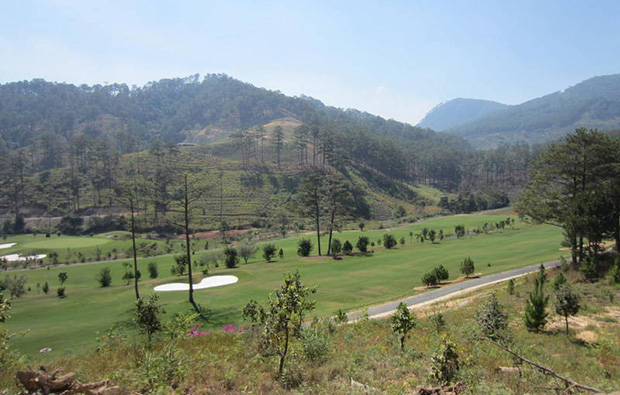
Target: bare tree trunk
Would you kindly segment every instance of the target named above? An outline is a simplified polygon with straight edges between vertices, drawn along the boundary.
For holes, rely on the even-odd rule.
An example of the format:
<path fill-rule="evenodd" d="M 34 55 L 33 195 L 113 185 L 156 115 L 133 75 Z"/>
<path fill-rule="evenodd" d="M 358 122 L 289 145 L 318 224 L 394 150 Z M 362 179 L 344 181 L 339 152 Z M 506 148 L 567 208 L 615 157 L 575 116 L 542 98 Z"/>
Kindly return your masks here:
<path fill-rule="evenodd" d="M 130 199 L 131 221 L 132 247 L 133 251 L 134 271 L 134 285 L 135 289 L 136 299 L 140 299 L 138 283 L 138 270 L 137 255 L 136 240 L 135 231 L 136 227 L 135 225 L 134 202 L 133 197 Z"/>
<path fill-rule="evenodd" d="M 189 212 L 189 208 L 190 204 L 188 194 L 188 187 L 187 174 L 185 174 L 184 179 L 184 222 L 186 245 L 186 251 L 188 268 L 189 286 L 189 301 L 194 308 L 196 312 L 201 313 L 199 308 L 194 300 L 193 293 L 194 292 L 193 285 L 192 263 L 191 260 L 190 237 Z"/>

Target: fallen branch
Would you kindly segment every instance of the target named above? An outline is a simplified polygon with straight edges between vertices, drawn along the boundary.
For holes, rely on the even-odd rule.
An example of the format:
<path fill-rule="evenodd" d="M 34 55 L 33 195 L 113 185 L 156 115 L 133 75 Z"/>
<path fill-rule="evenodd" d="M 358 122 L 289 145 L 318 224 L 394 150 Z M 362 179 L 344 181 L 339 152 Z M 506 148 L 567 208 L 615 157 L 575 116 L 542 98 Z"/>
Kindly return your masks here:
<path fill-rule="evenodd" d="M 31 369 L 23 371 L 18 371 L 16 375 L 17 381 L 24 390 L 21 394 L 53 394 L 74 395 L 72 394 L 101 395 L 106 394 L 113 390 L 117 390 L 117 387 L 108 387 L 109 381 L 106 380 L 95 383 L 83 384 L 77 381 L 75 373 L 71 373 L 61 376 L 57 376 L 60 371 L 58 368 L 49 374 L 43 366 L 36 370 Z"/>
<path fill-rule="evenodd" d="M 604 391 L 578 383 L 571 379 L 566 377 L 562 376 L 551 369 L 540 364 L 530 360 L 518 354 L 507 347 L 487 337 L 483 339 L 488 341 L 522 361 L 535 367 L 539 369 L 545 373 L 553 376 L 561 380 L 568 386 L 585 390 L 590 391 L 596 393 L 605 393 Z"/>
<path fill-rule="evenodd" d="M 459 382 L 454 385 L 450 386 L 444 386 L 432 388 L 418 388 L 418 395 L 426 395 L 453 394 L 458 395 L 464 390 L 465 386 L 464 382 Z"/>

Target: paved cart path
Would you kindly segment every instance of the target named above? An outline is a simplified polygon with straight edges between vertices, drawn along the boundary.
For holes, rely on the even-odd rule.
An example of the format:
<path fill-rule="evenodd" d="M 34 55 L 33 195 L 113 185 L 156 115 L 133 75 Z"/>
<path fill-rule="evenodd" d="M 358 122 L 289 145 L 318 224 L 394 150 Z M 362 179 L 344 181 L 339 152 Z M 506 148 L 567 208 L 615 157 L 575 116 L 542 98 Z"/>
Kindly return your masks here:
<path fill-rule="evenodd" d="M 528 266 L 477 278 L 473 278 L 432 290 L 413 296 L 399 300 L 371 307 L 365 310 L 355 311 L 348 314 L 348 320 L 356 320 L 362 317 L 363 313 L 366 312 L 370 318 L 382 318 L 393 314 L 402 301 L 409 307 L 420 307 L 447 299 L 462 293 L 468 292 L 514 278 L 538 271 L 540 264 L 536 264 Z M 561 261 L 551 261 L 543 264 L 547 268 L 555 267 L 560 265 Z"/>

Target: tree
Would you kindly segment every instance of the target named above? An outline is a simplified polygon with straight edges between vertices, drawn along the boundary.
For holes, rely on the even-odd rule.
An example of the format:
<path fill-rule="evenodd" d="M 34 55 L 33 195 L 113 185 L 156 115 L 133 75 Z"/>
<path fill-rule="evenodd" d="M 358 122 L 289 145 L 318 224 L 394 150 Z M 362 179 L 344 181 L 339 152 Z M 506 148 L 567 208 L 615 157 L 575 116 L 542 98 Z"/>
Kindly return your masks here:
<path fill-rule="evenodd" d="M 455 233 L 457 238 L 459 238 L 464 237 L 466 232 L 465 230 L 465 226 L 463 225 L 456 225 L 454 229 L 455 229 Z"/>
<path fill-rule="evenodd" d="M 476 320 L 483 334 L 487 337 L 493 340 L 499 340 L 505 338 L 505 332 L 508 328 L 508 315 L 503 310 L 501 305 L 493 293 L 479 308 L 476 313 Z"/>
<path fill-rule="evenodd" d="M 161 320 L 161 315 L 164 311 L 159 302 L 158 295 L 152 293 L 147 301 L 141 298 L 136 301 L 136 305 L 135 320 L 136 324 L 143 332 L 147 334 L 149 342 L 151 341 L 153 334 L 162 330 L 163 326 Z"/>
<path fill-rule="evenodd" d="M 400 344 L 401 350 L 404 351 L 405 343 L 410 331 L 416 327 L 416 319 L 415 314 L 408 309 L 405 303 L 401 302 L 398 306 L 395 314 L 390 317 L 390 321 L 392 330 L 397 336 L 399 340 Z"/>
<path fill-rule="evenodd" d="M 134 288 L 136 299 L 140 299 L 138 283 L 138 267 L 136 241 L 136 233 L 137 227 L 135 218 L 137 209 L 138 191 L 136 182 L 134 177 L 133 183 L 124 185 L 119 189 L 119 199 L 122 204 L 129 208 L 130 212 L 130 228 L 132 240 L 132 248 L 134 277 Z"/>
<path fill-rule="evenodd" d="M 60 286 L 57 290 L 57 296 L 60 298 L 64 298 L 66 297 L 64 284 L 67 280 L 69 275 L 65 272 L 60 272 L 58 275 L 59 283 L 60 281 Z"/>
<path fill-rule="evenodd" d="M 28 279 L 23 275 L 18 276 L 16 275 L 11 276 L 5 275 L 4 280 L 0 280 L 0 292 L 7 290 L 11 299 L 19 298 L 26 294 L 26 290 L 25 285 Z"/>
<path fill-rule="evenodd" d="M 432 286 L 436 286 L 438 284 L 438 280 L 436 274 L 433 272 L 428 272 L 423 275 L 421 280 L 424 285 L 428 288 Z"/>
<path fill-rule="evenodd" d="M 363 232 L 365 227 L 365 223 L 364 222 L 360 222 L 358 225 L 358 226 L 360 230 L 360 232 Z"/>
<path fill-rule="evenodd" d="M 272 141 L 276 152 L 277 160 L 277 165 L 279 169 L 281 165 L 281 153 L 284 143 L 284 139 L 283 128 L 279 125 L 274 128 Z"/>
<path fill-rule="evenodd" d="M 190 178 L 190 172 L 183 172 L 181 177 L 177 182 L 174 198 L 181 208 L 182 212 L 182 217 L 179 221 L 175 221 L 176 225 L 181 227 L 184 231 L 185 237 L 185 245 L 186 249 L 185 254 L 188 272 L 188 282 L 189 286 L 188 299 L 190 303 L 198 314 L 201 312 L 193 297 L 194 292 L 193 283 L 192 263 L 191 258 L 191 221 L 196 204 L 202 199 L 206 191 L 206 187 L 200 183 L 198 179 L 194 178 Z"/>
<path fill-rule="evenodd" d="M 571 249 L 572 262 L 575 267 L 584 259 L 584 238 L 593 237 L 590 242 L 597 242 L 601 233 L 613 232 L 617 225 L 619 217 L 614 215 L 610 221 L 609 214 L 615 214 L 613 204 L 603 203 L 605 199 L 609 200 L 615 188 L 604 188 L 608 185 L 604 180 L 609 177 L 609 170 L 616 174 L 619 167 L 612 165 L 619 163 L 615 149 L 615 145 L 608 136 L 595 130 L 577 129 L 575 133 L 566 137 L 563 141 L 550 144 L 534 164 L 530 176 L 531 180 L 522 194 L 517 209 L 521 215 L 525 215 L 537 222 L 563 227 L 566 242 Z M 607 211 L 601 208 L 609 204 Z"/>
<path fill-rule="evenodd" d="M 384 234 L 383 237 L 383 245 L 386 249 L 390 249 L 396 246 L 397 244 L 397 242 L 394 236 L 390 234 Z"/>
<path fill-rule="evenodd" d="M 567 280 L 563 273 L 560 272 L 555 278 L 553 284 L 553 288 L 556 292 L 560 290 L 567 282 Z"/>
<path fill-rule="evenodd" d="M 342 249 L 343 251 L 346 255 L 350 255 L 353 249 L 353 247 L 351 243 L 347 240 L 346 240 L 343 245 Z"/>
<path fill-rule="evenodd" d="M 100 270 L 100 271 L 97 277 L 97 281 L 100 283 L 101 287 L 107 287 L 111 285 L 112 280 L 111 271 L 109 267 L 105 267 Z"/>
<path fill-rule="evenodd" d="M 474 273 L 475 269 L 474 261 L 469 257 L 467 257 L 461 262 L 460 269 L 461 273 L 465 275 L 467 279 L 470 275 Z"/>
<path fill-rule="evenodd" d="M 250 301 L 243 310 L 244 317 L 254 323 L 262 326 L 260 349 L 264 356 L 279 356 L 278 377 L 283 377 L 285 361 L 289 351 L 290 337 L 299 337 L 306 312 L 313 310 L 316 303 L 310 299 L 310 295 L 316 293 L 316 287 L 305 287 L 301 281 L 300 275 L 298 271 L 293 274 L 287 273 L 280 289 L 276 290 L 274 294 L 270 294 L 267 306 L 262 308 L 254 299 Z"/>
<path fill-rule="evenodd" d="M 279 254 L 279 258 L 281 261 L 284 257 L 284 252 L 282 248 L 280 248 L 279 251 L 278 256 Z"/>
<path fill-rule="evenodd" d="M 277 247 L 273 244 L 265 244 L 262 249 L 263 253 L 263 256 L 267 262 L 270 262 L 273 257 L 275 256 L 277 249 Z"/>
<path fill-rule="evenodd" d="M 245 243 L 240 245 L 239 244 L 238 250 L 239 256 L 245 261 L 243 262 L 247 264 L 249 259 L 255 256 L 256 252 L 257 252 L 258 248 L 251 244 Z"/>
<path fill-rule="evenodd" d="M 317 239 L 318 255 L 321 256 L 320 223 L 321 216 L 324 210 L 322 204 L 325 195 L 324 190 L 323 180 L 320 173 L 316 172 L 307 176 L 301 183 L 298 194 L 298 210 L 302 216 L 311 218 L 315 224 Z"/>
<path fill-rule="evenodd" d="M 344 219 L 353 215 L 355 202 L 351 192 L 352 186 L 341 177 L 332 174 L 327 177 L 326 182 L 325 194 L 326 208 L 328 212 L 330 220 L 328 227 L 329 231 L 328 242 L 330 247 L 331 245 L 332 236 L 338 220 L 342 221 Z M 329 247 L 328 249 L 328 254 L 330 254 Z"/>
<path fill-rule="evenodd" d="M 298 255 L 305 257 L 309 256 L 314 247 L 313 243 L 311 240 L 307 239 L 301 239 L 298 243 L 298 249 L 297 251 Z"/>
<path fill-rule="evenodd" d="M 507 291 L 509 295 L 514 295 L 515 287 L 515 283 L 514 279 L 509 279 L 507 283 Z"/>
<path fill-rule="evenodd" d="M 187 256 L 185 255 L 178 255 L 174 257 L 175 261 L 175 266 L 173 266 L 175 273 L 172 273 L 182 276 L 185 274 L 188 265 Z"/>
<path fill-rule="evenodd" d="M 226 247 L 223 252 L 225 257 L 224 261 L 227 268 L 234 268 L 237 266 L 239 259 L 237 250 L 233 247 Z"/>
<path fill-rule="evenodd" d="M 548 296 L 545 295 L 543 289 L 544 283 L 543 278 L 539 275 L 534 282 L 534 288 L 532 292 L 530 292 L 528 300 L 527 299 L 524 315 L 524 322 L 528 331 L 538 332 L 545 326 L 547 321 L 546 318 L 548 314 L 546 310 L 548 302 Z"/>
<path fill-rule="evenodd" d="M 565 323 L 566 335 L 568 336 L 569 332 L 568 323 L 568 317 L 576 315 L 579 311 L 580 307 L 580 296 L 573 291 L 570 286 L 565 284 L 556 292 L 555 297 L 555 312 L 565 318 Z"/>
<path fill-rule="evenodd" d="M 367 249 L 370 242 L 368 237 L 362 236 L 360 237 L 359 237 L 357 242 L 356 245 L 360 252 L 367 252 Z"/>
<path fill-rule="evenodd" d="M 331 254 L 335 256 L 341 253 L 342 251 L 342 244 L 340 240 L 338 239 L 333 239 L 332 241 L 331 250 Z"/>

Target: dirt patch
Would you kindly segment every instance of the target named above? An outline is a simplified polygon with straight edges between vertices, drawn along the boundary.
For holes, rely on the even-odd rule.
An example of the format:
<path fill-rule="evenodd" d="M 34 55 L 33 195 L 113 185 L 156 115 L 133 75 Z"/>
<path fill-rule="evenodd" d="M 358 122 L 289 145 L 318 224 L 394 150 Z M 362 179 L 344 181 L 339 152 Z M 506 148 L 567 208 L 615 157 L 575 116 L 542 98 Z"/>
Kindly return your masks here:
<path fill-rule="evenodd" d="M 593 344 L 598 343 L 598 334 L 593 331 L 585 331 L 578 333 L 576 336 L 576 338 L 583 341 L 587 343 Z"/>
<path fill-rule="evenodd" d="M 449 301 L 445 303 L 426 306 L 416 310 L 419 317 L 423 318 L 434 314 L 439 311 L 440 312 L 460 308 L 469 304 L 478 299 L 487 297 L 491 294 L 487 293 L 483 293 L 485 294 L 476 295 L 456 300 Z"/>

